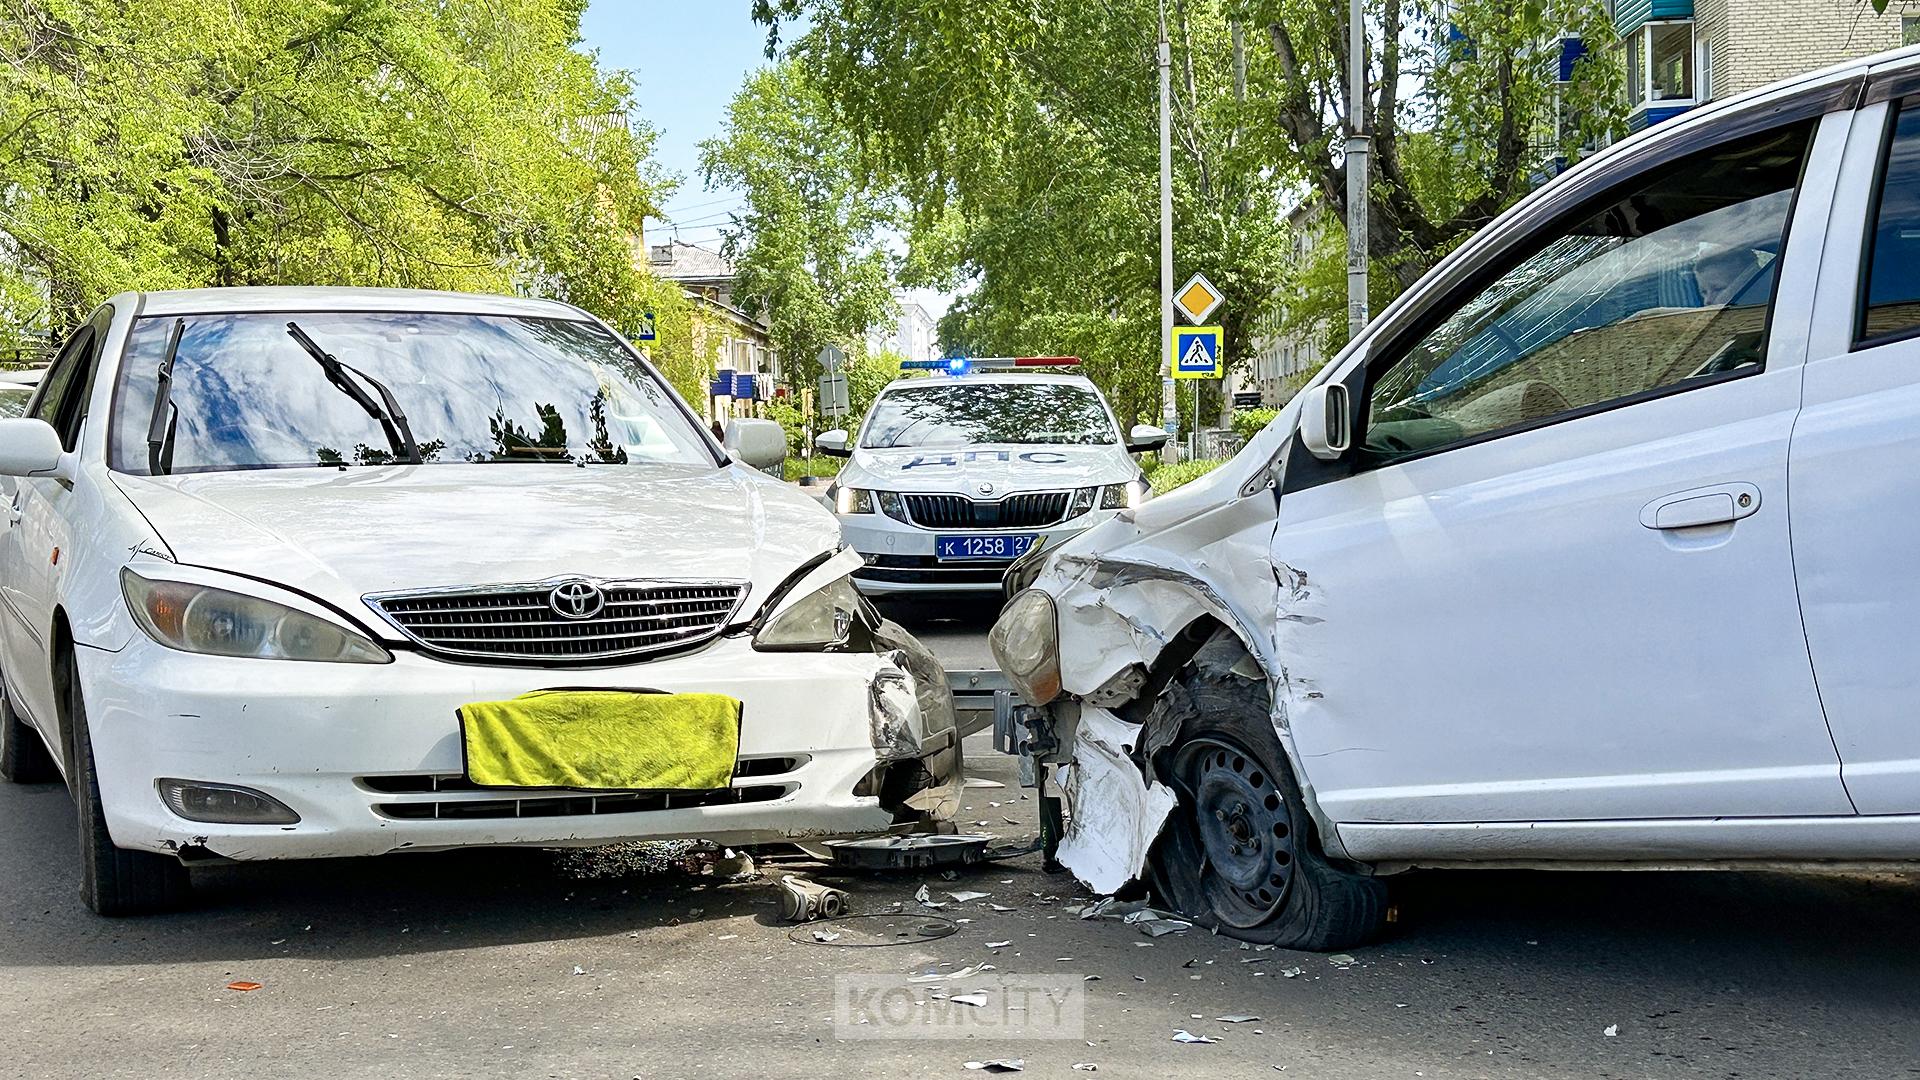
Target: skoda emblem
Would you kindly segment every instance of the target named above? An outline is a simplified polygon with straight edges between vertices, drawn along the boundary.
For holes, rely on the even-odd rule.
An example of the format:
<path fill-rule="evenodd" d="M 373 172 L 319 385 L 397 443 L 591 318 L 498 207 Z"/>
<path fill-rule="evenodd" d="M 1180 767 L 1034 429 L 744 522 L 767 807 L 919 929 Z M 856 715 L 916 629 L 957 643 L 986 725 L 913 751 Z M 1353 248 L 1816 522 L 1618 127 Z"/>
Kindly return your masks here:
<path fill-rule="evenodd" d="M 576 620 L 592 618 L 603 610 L 607 599 L 599 587 L 588 581 L 576 580 L 563 583 L 552 590 L 549 599 L 549 605 L 560 617 Z"/>
<path fill-rule="evenodd" d="M 982 483 L 978 485 L 978 492 L 983 495 L 992 495 L 995 489 L 993 483 Z"/>

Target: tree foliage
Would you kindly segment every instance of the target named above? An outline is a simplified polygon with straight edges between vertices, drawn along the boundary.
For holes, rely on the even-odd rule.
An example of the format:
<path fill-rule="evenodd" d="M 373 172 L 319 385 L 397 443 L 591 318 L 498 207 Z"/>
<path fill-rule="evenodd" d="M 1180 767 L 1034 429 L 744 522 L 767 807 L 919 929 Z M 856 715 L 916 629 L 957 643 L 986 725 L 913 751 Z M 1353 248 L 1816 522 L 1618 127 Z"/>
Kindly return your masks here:
<path fill-rule="evenodd" d="M 646 162 L 654 133 L 629 117 L 629 85 L 576 48 L 582 0 L 238 0 L 214 4 L 110 2 L 106 0 L 0 0 L 0 324 L 62 330 L 115 290 L 213 285 L 346 284 L 532 292 L 571 300 L 630 332 L 649 308 L 685 323 L 685 307 L 634 268 L 632 243 L 666 183 Z"/>
<path fill-rule="evenodd" d="M 745 207 L 727 233 L 724 250 L 739 270 L 733 293 L 745 310 L 767 321 L 771 341 L 802 386 L 818 375 L 817 356 L 829 344 L 851 351 L 869 329 L 883 321 L 891 309 L 892 262 L 881 241 L 881 230 L 897 223 L 893 198 L 866 183 L 848 139 L 836 123 L 812 75 L 799 64 L 784 63 L 751 73 L 731 103 L 723 134 L 702 144 L 702 169 L 709 185 L 733 185 L 746 191 Z"/>
<path fill-rule="evenodd" d="M 1126 417 L 1153 414 L 1159 395 L 1156 0 L 753 0 L 755 15 L 771 26 L 770 49 L 784 25 L 802 29 L 785 47 L 813 76 L 871 173 L 901 191 L 911 211 L 912 273 L 968 290 L 942 327 L 942 338 L 983 352 L 1078 351 Z M 1384 295 L 1390 297 L 1521 193 L 1536 161 L 1614 123 L 1607 63 L 1583 62 L 1567 95 L 1573 125 L 1563 147 L 1541 144 L 1560 32 L 1583 33 L 1600 48 L 1612 34 L 1600 6 L 1585 0 L 1368 0 L 1370 86 L 1366 119 L 1377 140 L 1370 241 Z M 1201 269 L 1227 294 L 1221 317 L 1230 365 L 1250 357 L 1253 328 L 1292 281 L 1282 209 L 1307 197 L 1321 200 L 1336 219 L 1345 213 L 1346 6 L 1319 0 L 1174 0 L 1169 4 L 1174 86 L 1175 244 L 1178 278 Z"/>

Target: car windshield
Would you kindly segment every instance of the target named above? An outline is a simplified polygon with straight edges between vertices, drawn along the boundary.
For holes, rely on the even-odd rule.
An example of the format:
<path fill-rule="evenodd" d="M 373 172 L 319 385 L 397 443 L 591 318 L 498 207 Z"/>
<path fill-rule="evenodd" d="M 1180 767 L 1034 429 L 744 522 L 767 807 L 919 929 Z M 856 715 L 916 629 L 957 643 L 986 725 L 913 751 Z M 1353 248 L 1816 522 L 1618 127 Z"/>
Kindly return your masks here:
<path fill-rule="evenodd" d="M 34 392 L 34 387 L 10 383 L 0 383 L 0 418 L 15 418 L 24 416 Z"/>
<path fill-rule="evenodd" d="M 596 324 L 559 319 L 400 312 L 279 312 L 185 316 L 171 384 L 172 434 L 162 471 L 181 473 L 262 468 L 380 466 L 400 459 L 379 418 L 329 377 L 326 368 L 289 334 L 290 321 L 357 374 L 348 374 L 380 401 L 374 381 L 386 388 L 409 424 L 423 463 L 716 464 L 717 459 L 667 388 L 617 340 Z M 176 317 L 148 317 L 135 324 L 116 388 L 110 465 L 125 473 L 150 474 L 148 436 L 160 366 Z"/>
<path fill-rule="evenodd" d="M 1099 397 L 1087 387 L 1057 383 L 968 382 L 960 379 L 887 391 L 876 403 L 861 445 L 867 448 L 937 447 L 982 444 L 1104 444 L 1118 441 L 1111 419 Z"/>

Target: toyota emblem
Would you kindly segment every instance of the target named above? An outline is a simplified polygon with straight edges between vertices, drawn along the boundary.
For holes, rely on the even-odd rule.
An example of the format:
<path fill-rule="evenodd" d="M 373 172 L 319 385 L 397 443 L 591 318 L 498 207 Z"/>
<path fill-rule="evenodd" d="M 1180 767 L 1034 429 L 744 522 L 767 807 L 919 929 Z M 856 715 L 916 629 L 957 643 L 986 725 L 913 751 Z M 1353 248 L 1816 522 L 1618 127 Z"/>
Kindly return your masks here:
<path fill-rule="evenodd" d="M 995 489 L 993 483 L 982 483 L 978 485 L 978 492 L 983 495 L 992 495 Z"/>
<path fill-rule="evenodd" d="M 552 590 L 549 597 L 549 604 L 553 611 L 564 618 L 575 620 L 589 619 L 599 614 L 605 606 L 606 600 L 604 592 L 593 583 L 581 579 L 562 583 Z"/>

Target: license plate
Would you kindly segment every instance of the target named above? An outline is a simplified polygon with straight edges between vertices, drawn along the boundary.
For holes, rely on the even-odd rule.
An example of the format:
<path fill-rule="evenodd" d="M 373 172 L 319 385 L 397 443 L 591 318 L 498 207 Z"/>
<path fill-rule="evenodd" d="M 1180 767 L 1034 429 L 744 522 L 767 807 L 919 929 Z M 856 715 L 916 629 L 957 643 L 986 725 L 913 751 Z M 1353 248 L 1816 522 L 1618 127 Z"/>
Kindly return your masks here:
<path fill-rule="evenodd" d="M 936 536 L 936 558 L 943 561 L 980 560 L 1012 560 L 1024 555 L 1032 546 L 1036 538 L 1034 534 L 961 536 L 947 535 Z"/>

